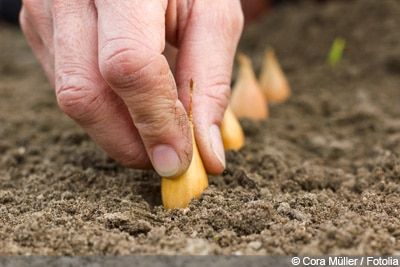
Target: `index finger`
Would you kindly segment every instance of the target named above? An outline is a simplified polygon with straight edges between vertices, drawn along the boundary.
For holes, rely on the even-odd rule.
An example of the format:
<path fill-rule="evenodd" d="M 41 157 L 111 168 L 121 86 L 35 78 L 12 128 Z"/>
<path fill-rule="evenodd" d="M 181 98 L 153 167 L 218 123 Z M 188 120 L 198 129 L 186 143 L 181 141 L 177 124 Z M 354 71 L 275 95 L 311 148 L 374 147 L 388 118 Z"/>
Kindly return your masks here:
<path fill-rule="evenodd" d="M 191 160 L 192 153 L 191 136 L 188 119 L 184 108 L 178 97 L 175 82 L 167 61 L 162 54 L 165 46 L 165 12 L 167 2 L 150 0 L 142 1 L 120 1 L 98 0 L 95 3 L 98 13 L 99 67 L 103 77 L 124 102 L 128 108 L 134 124 L 138 130 L 150 158 L 156 171 L 162 176 L 171 177 L 182 174 L 187 168 Z"/>

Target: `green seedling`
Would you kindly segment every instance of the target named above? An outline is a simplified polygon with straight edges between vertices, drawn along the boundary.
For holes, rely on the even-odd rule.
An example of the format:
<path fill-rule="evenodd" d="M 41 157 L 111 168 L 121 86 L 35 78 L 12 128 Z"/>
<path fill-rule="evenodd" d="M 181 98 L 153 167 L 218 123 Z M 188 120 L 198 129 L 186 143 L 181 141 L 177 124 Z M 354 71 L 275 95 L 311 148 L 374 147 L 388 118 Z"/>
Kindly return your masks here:
<path fill-rule="evenodd" d="M 345 47 L 345 43 L 346 43 L 345 39 L 344 39 L 340 37 L 336 37 L 333 42 L 328 55 L 327 62 L 329 66 L 334 67 L 338 64 L 339 64 L 343 56 L 343 52 Z"/>

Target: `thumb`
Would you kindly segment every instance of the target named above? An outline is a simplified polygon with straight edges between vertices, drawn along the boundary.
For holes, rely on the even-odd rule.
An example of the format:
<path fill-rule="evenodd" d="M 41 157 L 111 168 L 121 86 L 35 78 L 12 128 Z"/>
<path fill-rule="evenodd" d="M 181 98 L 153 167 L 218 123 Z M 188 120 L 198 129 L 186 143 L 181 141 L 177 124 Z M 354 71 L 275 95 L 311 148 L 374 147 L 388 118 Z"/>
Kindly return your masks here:
<path fill-rule="evenodd" d="M 176 73 L 179 96 L 187 111 L 190 96 L 187 89 L 190 79 L 194 79 L 193 104 L 193 118 L 195 135 L 200 153 L 208 173 L 213 174 L 220 174 L 225 169 L 225 154 L 220 132 L 221 121 L 229 99 L 231 76 L 233 61 L 239 39 L 243 26 L 243 15 L 241 10 L 240 1 L 193 1 L 193 5 L 184 25 L 180 25 L 186 29 L 179 31 L 184 32 L 184 36 L 178 36 L 178 44 L 179 50 L 177 60 Z"/>

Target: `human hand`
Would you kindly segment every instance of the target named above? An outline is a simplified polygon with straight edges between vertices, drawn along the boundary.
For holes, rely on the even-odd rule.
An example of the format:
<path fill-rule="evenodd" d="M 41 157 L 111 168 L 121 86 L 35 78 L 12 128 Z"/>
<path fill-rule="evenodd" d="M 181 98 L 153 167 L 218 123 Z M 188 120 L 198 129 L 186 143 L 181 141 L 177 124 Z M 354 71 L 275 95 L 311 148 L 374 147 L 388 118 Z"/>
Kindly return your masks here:
<path fill-rule="evenodd" d="M 193 114 L 196 138 L 207 172 L 211 174 L 221 173 L 225 166 L 225 158 L 219 128 L 224 111 L 227 105 L 230 88 L 231 72 L 235 50 L 242 29 L 243 19 L 239 0 L 169 1 L 125 1 L 97 0 L 93 1 L 71 0 L 24 0 L 19 22 L 28 41 L 55 89 L 58 103 L 61 109 L 72 118 L 113 158 L 123 165 L 135 168 L 154 168 L 163 177 L 172 177 L 180 175 L 187 169 L 192 157 L 191 135 L 187 115 L 189 108 L 189 79 L 195 80 L 195 90 L 193 98 Z M 166 59 L 162 54 L 167 42 L 178 49 L 174 78 Z"/>

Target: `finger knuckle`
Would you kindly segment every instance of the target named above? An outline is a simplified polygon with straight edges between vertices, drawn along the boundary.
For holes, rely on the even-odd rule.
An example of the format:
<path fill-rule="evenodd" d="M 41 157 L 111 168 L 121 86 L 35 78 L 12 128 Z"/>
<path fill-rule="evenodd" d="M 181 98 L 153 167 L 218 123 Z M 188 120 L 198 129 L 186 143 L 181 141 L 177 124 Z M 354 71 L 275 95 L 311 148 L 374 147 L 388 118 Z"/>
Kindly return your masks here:
<path fill-rule="evenodd" d="M 111 86 L 119 89 L 130 88 L 134 87 L 134 85 L 139 83 L 147 76 L 150 71 L 147 51 L 145 49 L 137 50 L 136 46 L 128 47 L 125 46 L 117 48 L 116 41 L 108 44 L 107 47 L 113 47 L 110 49 L 104 49 L 101 54 L 99 63 L 100 67 L 100 71 L 103 77 Z"/>
<path fill-rule="evenodd" d="M 223 2 L 217 1 L 210 3 L 207 1 L 202 1 L 199 5 L 196 15 L 206 17 L 208 21 L 212 21 L 214 25 L 219 25 L 219 29 L 221 34 L 230 38 L 238 39 L 240 36 L 243 29 L 244 21 L 244 17 L 239 0 L 232 1 L 228 1 L 221 4 Z M 213 12 L 209 12 L 210 8 L 209 4 L 213 5 Z M 195 3 L 199 3 L 199 1 Z"/>
<path fill-rule="evenodd" d="M 94 114 L 99 114 L 98 110 L 102 107 L 102 95 L 94 91 L 91 86 L 87 84 L 74 82 L 73 81 L 57 85 L 56 92 L 57 101 L 59 106 L 62 111 L 75 120 L 79 122 L 88 123 L 95 117 Z"/>
<path fill-rule="evenodd" d="M 232 3 L 237 6 L 234 8 L 232 8 L 236 11 L 233 14 L 234 22 L 238 28 L 242 29 L 244 26 L 244 21 L 245 21 L 243 12 L 240 1 L 235 1 L 237 2 Z"/>
<path fill-rule="evenodd" d="M 225 25 L 225 27 L 224 28 L 228 36 L 233 37 L 238 39 L 240 36 L 243 29 L 244 21 L 244 16 L 242 10 L 240 6 L 236 7 L 230 7 L 229 10 L 225 10 L 225 12 L 222 12 L 221 25 Z"/>
<path fill-rule="evenodd" d="M 216 107 L 220 108 L 221 112 L 225 110 L 227 105 L 229 101 L 230 91 L 230 86 L 228 83 L 224 82 L 215 82 L 206 87 L 208 88 L 212 88 L 210 90 L 206 90 L 204 94 L 204 95 L 207 99 L 207 102 L 211 102 L 215 104 Z"/>

